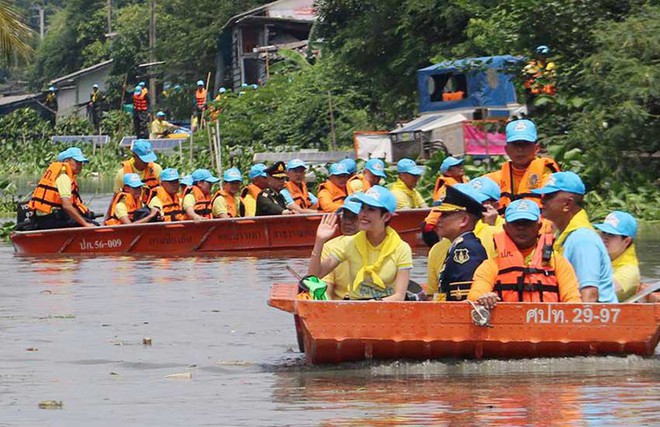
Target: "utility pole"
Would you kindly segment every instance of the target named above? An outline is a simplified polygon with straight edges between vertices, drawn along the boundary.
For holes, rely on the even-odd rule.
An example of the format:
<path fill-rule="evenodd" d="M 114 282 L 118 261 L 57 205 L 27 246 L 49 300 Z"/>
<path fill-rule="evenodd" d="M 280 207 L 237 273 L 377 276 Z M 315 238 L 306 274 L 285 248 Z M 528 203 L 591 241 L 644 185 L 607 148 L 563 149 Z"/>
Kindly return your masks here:
<path fill-rule="evenodd" d="M 152 0 L 150 3 L 150 13 L 149 36 L 149 62 L 154 64 L 155 60 L 156 36 L 156 1 Z M 156 103 L 156 81 L 154 77 L 152 71 L 151 73 L 147 67 L 147 71 L 149 74 L 149 96 L 152 109 Z"/>
<path fill-rule="evenodd" d="M 43 6 L 39 6 L 39 12 L 40 32 L 40 39 L 42 40 L 44 39 L 45 31 L 45 19 L 44 10 Z"/>
<path fill-rule="evenodd" d="M 112 0 L 107 0 L 107 9 L 108 7 L 107 22 L 108 29 L 107 33 L 110 34 L 112 33 Z"/>

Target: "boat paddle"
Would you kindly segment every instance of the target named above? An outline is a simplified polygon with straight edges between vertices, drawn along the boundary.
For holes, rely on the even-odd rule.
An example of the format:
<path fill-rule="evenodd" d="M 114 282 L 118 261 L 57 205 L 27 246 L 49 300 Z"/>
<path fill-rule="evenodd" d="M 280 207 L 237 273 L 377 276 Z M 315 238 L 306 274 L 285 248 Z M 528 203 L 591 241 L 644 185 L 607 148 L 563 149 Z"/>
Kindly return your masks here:
<path fill-rule="evenodd" d="M 624 301 L 622 303 L 634 303 L 639 302 L 645 297 L 657 291 L 660 291 L 660 281 L 649 285 L 645 290 L 641 291 Z"/>

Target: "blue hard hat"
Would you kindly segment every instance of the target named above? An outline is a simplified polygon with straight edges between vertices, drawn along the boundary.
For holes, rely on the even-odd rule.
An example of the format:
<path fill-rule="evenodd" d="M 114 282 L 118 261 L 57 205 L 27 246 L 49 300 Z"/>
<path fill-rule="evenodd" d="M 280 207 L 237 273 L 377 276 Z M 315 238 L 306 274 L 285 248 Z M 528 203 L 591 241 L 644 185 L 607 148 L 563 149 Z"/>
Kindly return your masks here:
<path fill-rule="evenodd" d="M 238 168 L 231 168 L 227 170 L 226 170 L 223 175 L 223 181 L 228 183 L 231 182 L 242 182 L 243 180 L 241 172 Z"/>
<path fill-rule="evenodd" d="M 384 208 L 391 213 L 395 212 L 397 203 L 396 198 L 389 190 L 384 187 L 377 185 L 370 187 L 366 192 L 363 192 L 354 193 L 352 197 L 363 204 L 374 207 Z"/>

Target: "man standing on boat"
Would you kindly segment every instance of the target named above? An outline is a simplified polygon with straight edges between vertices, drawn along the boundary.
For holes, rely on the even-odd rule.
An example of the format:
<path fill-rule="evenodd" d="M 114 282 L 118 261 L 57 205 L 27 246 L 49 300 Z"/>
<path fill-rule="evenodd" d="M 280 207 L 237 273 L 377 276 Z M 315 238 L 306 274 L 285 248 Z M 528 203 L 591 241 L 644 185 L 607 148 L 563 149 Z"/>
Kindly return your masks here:
<path fill-rule="evenodd" d="M 475 272 L 472 286 L 468 295 L 469 300 L 476 301 L 490 309 L 494 307 L 497 301 L 514 302 L 582 302 L 575 273 L 570 263 L 562 256 L 552 250 L 552 236 L 548 234 L 540 234 L 541 227 L 540 210 L 536 202 L 529 200 L 516 200 L 506 208 L 504 231 L 495 235 L 495 241 L 498 254 L 496 258 L 484 261 Z"/>
<path fill-rule="evenodd" d="M 126 173 L 123 178 L 123 186 L 122 191 L 115 194 L 108 210 L 107 217 L 104 225 L 110 226 L 126 224 L 137 224 L 150 222 L 160 215 L 160 211 L 155 208 L 143 208 L 143 203 L 141 199 L 141 192 L 143 185 L 139 175 L 134 173 Z"/>
<path fill-rule="evenodd" d="M 440 205 L 432 208 L 440 213 L 436 229 L 437 234 L 451 242 L 437 280 L 438 287 L 435 299 L 439 301 L 460 301 L 466 299 L 472 283 L 474 272 L 481 263 L 488 258 L 486 250 L 481 242 L 474 233 L 475 226 L 482 216 L 484 208 L 481 203 L 486 198 L 467 184 L 459 184 L 448 187 L 446 197 Z"/>
<path fill-rule="evenodd" d="M 385 171 L 385 164 L 381 159 L 373 158 L 367 161 L 361 173 L 351 177 L 347 183 L 347 193 L 350 195 L 357 192 L 365 192 L 374 185 L 379 185 L 381 180 L 387 178 Z"/>
<path fill-rule="evenodd" d="M 535 124 L 527 119 L 509 121 L 506 127 L 506 142 L 505 151 L 510 160 L 502 164 L 501 170 L 486 175 L 498 184 L 501 190 L 500 209 L 504 210 L 512 201 L 520 199 L 531 199 L 540 202 L 540 196 L 532 191 L 545 185 L 551 174 L 560 170 L 556 162 L 550 158 L 536 157 L 539 149 L 537 130 Z"/>
<path fill-rule="evenodd" d="M 417 165 L 415 160 L 405 158 L 400 160 L 397 164 L 398 179 L 389 187 L 391 191 L 397 199 L 397 210 L 423 208 L 427 208 L 428 206 L 416 187 L 420 177 L 424 171 L 423 167 Z"/>
<path fill-rule="evenodd" d="M 584 196 L 586 189 L 580 177 L 572 172 L 558 172 L 552 174 L 544 187 L 532 191 L 542 197 L 543 207 L 542 211 L 545 218 L 553 223 L 559 234 L 554 243 L 553 250 L 562 255 L 572 264 L 578 279 L 581 297 L 583 302 L 590 302 L 613 303 L 618 302 L 615 291 L 613 280 L 613 273 L 608 253 L 601 239 L 595 231 L 588 218 L 586 211 L 582 208 Z"/>
<path fill-rule="evenodd" d="M 293 159 L 287 163 L 287 174 L 289 178 L 281 192 L 286 202 L 287 208 L 297 213 L 316 213 L 318 205 L 318 198 L 312 193 L 308 191 L 306 180 L 306 174 L 307 168 L 305 162 L 300 159 Z"/>
<path fill-rule="evenodd" d="M 141 198 L 146 203 L 150 198 L 150 194 L 160 183 L 160 176 L 163 168 L 156 162 L 157 157 L 153 150 L 150 142 L 145 139 L 138 139 L 133 142 L 131 150 L 132 152 L 132 158 L 121 163 L 122 167 L 117 172 L 115 176 L 114 187 L 115 194 L 123 189 L 123 176 L 127 173 L 135 173 L 139 175 L 144 184 L 143 192 Z"/>
<path fill-rule="evenodd" d="M 335 213 L 343 204 L 344 200 L 347 196 L 347 192 L 346 185 L 349 178 L 350 174 L 344 163 L 339 162 L 331 165 L 329 171 L 329 176 L 326 181 L 319 185 L 318 194 L 320 211 L 328 213 Z"/>
<path fill-rule="evenodd" d="M 193 185 L 187 188 L 184 194 L 183 207 L 188 219 L 198 221 L 212 218 L 211 191 L 213 184 L 219 181 L 219 178 L 213 176 L 209 170 L 205 169 L 197 169 L 192 174 Z"/>
<path fill-rule="evenodd" d="M 256 216 L 277 215 L 289 215 L 295 213 L 286 207 L 286 202 L 281 192 L 284 187 L 285 181 L 287 177 L 285 163 L 280 161 L 275 163 L 266 169 L 268 187 L 262 191 L 257 198 L 256 205 Z"/>
<path fill-rule="evenodd" d="M 32 195 L 28 208 L 36 212 L 34 216 L 36 228 L 41 230 L 58 228 L 79 227 L 92 227 L 97 224 L 92 221 L 93 215 L 83 203 L 80 197 L 76 176 L 81 172 L 83 164 L 89 161 L 78 147 L 70 147 L 58 155 L 58 161 L 52 163 L 44 173 Z"/>
<path fill-rule="evenodd" d="M 183 210 L 179 194 L 181 182 L 180 181 L 180 176 L 177 169 L 169 168 L 163 170 L 160 177 L 161 185 L 155 188 L 148 206 L 159 210 L 164 222 L 180 221 L 185 220 L 186 216 Z"/>
<path fill-rule="evenodd" d="M 339 228 L 341 235 L 330 240 L 324 244 L 321 256 L 322 261 L 328 257 L 336 247 L 340 247 L 345 244 L 344 240 L 356 234 L 359 230 L 359 221 L 358 217 L 361 209 L 361 204 L 350 197 L 348 197 L 342 206 L 338 211 Z M 349 264 L 345 261 L 340 264 L 331 272 L 322 279 L 327 285 L 327 295 L 329 299 L 341 300 L 347 296 L 350 283 L 350 275 Z"/>
<path fill-rule="evenodd" d="M 236 168 L 231 168 L 226 170 L 223 176 L 223 181 L 222 188 L 216 192 L 212 199 L 212 214 L 214 218 L 235 218 L 239 216 L 239 204 L 238 195 L 243 179 L 240 170 Z"/>
<path fill-rule="evenodd" d="M 268 181 L 266 172 L 267 166 L 261 162 L 257 164 L 253 165 L 248 173 L 248 176 L 251 181 L 242 191 L 240 195 L 240 216 L 245 217 L 252 217 L 256 215 L 256 202 L 259 195 L 268 185 Z"/>

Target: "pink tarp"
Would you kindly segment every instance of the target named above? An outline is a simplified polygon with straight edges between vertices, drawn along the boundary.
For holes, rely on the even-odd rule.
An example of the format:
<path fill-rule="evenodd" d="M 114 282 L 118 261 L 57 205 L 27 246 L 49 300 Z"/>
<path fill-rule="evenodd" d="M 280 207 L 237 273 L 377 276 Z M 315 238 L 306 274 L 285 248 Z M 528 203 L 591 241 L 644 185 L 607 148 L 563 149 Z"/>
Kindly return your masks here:
<path fill-rule="evenodd" d="M 465 153 L 471 155 L 484 155 L 488 154 L 493 155 L 504 155 L 506 142 L 505 135 L 504 133 L 488 132 L 473 125 L 466 121 L 463 126 L 464 141 L 465 147 Z"/>

